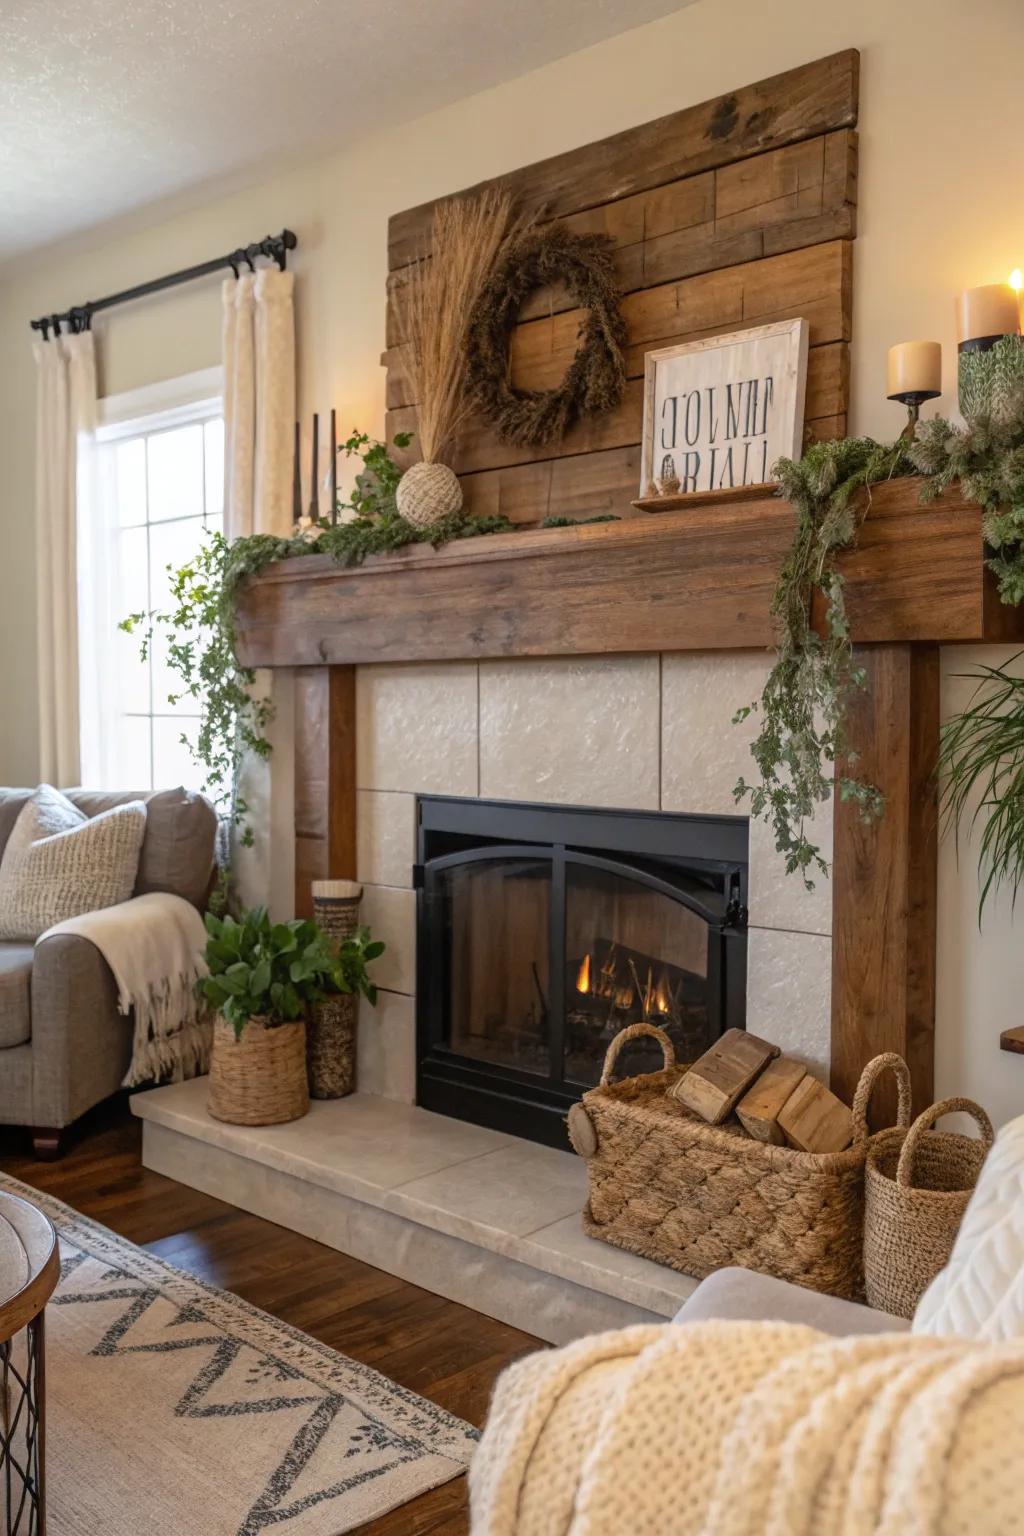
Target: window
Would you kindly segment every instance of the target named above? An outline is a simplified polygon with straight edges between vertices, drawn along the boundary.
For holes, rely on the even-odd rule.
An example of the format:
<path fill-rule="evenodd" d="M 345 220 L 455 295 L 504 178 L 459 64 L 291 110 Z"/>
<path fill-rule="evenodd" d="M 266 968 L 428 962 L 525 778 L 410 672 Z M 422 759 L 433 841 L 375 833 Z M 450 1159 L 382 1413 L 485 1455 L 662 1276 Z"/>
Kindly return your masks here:
<path fill-rule="evenodd" d="M 166 610 L 170 602 L 170 573 L 192 558 L 207 531 L 222 530 L 224 436 L 219 369 L 101 402 L 92 516 L 79 515 L 80 667 L 82 674 L 82 780 L 113 789 L 199 788 L 204 775 L 182 738 L 194 739 L 198 718 L 194 700 L 170 703 L 179 681 L 168 665 L 166 638 L 157 626 L 146 661 L 141 660 L 139 635 L 125 635 L 116 626 L 128 613 Z M 93 669 L 97 687 L 83 674 Z"/>

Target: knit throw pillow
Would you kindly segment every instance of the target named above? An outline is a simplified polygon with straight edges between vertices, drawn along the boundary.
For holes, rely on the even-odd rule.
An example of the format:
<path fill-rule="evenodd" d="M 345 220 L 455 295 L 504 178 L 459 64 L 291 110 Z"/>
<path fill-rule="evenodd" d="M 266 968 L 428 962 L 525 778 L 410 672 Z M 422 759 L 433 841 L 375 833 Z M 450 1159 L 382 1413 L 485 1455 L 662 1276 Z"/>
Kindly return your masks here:
<path fill-rule="evenodd" d="M 132 897 L 146 823 L 146 809 L 143 801 L 131 801 L 89 819 L 56 789 L 44 784 L 27 801 L 18 816 L 0 862 L 0 940 L 34 941 L 54 923 L 123 902 Z"/>

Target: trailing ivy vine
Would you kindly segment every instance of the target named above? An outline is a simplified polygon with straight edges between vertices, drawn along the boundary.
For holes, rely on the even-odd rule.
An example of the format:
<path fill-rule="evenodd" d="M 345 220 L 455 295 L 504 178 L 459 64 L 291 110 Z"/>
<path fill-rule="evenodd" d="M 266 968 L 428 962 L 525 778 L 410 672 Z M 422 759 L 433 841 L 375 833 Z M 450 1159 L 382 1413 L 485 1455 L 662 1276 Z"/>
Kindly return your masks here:
<path fill-rule="evenodd" d="M 856 763 L 845 738 L 844 721 L 849 695 L 865 685 L 864 673 L 854 660 L 837 557 L 852 545 L 864 512 L 854 502 L 855 493 L 878 482 L 914 472 L 901 444 L 885 447 L 867 438 L 815 443 L 800 460 L 781 460 L 775 467 L 782 495 L 793 504 L 796 520 L 793 543 L 780 575 L 770 610 L 778 625 L 778 653 L 760 700 L 737 711 L 737 724 L 757 712 L 761 726 L 751 749 L 759 777 L 751 784 L 741 777 L 734 790 L 738 802 L 749 797 L 751 814 L 770 823 L 788 873 L 798 872 L 811 889 L 814 871 L 827 872 L 827 864 L 808 826 L 817 806 L 832 798 L 835 764 L 842 760 L 846 769 L 835 782 L 841 799 L 856 802 L 865 821 L 880 816 L 884 801 L 878 788 L 848 772 Z M 812 605 L 818 591 L 824 597 L 824 633 L 820 635 L 811 623 Z"/>

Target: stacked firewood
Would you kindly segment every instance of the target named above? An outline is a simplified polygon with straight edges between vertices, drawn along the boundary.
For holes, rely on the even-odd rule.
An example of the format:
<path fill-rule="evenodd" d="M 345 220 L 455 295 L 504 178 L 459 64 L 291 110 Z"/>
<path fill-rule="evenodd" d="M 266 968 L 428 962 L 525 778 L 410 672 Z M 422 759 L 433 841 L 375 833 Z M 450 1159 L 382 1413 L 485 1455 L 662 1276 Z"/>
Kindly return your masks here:
<path fill-rule="evenodd" d="M 668 1089 L 670 1096 L 711 1125 L 723 1124 L 734 1112 L 741 1126 L 755 1140 L 814 1153 L 834 1153 L 844 1150 L 852 1141 L 854 1129 L 851 1110 L 813 1075 L 802 1062 L 781 1053 L 779 1047 L 744 1030 L 730 1029 Z"/>

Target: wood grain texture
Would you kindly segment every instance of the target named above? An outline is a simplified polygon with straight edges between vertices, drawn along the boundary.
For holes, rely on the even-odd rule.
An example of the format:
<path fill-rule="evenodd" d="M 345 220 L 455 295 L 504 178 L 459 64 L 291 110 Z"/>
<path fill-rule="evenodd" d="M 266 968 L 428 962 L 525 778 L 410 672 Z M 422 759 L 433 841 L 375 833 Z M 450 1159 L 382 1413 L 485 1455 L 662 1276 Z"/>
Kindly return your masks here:
<path fill-rule="evenodd" d="M 141 1167 L 140 1126 L 120 1098 L 94 1111 L 77 1127 L 69 1154 L 58 1164 L 36 1164 L 13 1131 L 0 1130 L 0 1167 L 26 1183 L 47 1192 L 205 1282 L 226 1289 L 333 1348 L 370 1366 L 477 1426 L 484 1422 L 495 1378 L 508 1363 L 544 1345 L 537 1339 Z M 462 1536 L 468 1531 L 466 1481 L 461 1477 L 360 1528 L 364 1536 Z"/>
<path fill-rule="evenodd" d="M 856 232 L 857 136 L 846 130 L 693 177 L 686 177 L 650 192 L 592 208 L 561 221 L 575 233 L 601 233 L 610 240 L 617 280 L 622 294 L 839 238 L 853 238 Z M 404 292 L 413 268 L 404 266 L 389 274 L 386 334 L 389 346 L 398 348 L 405 338 Z M 540 287 L 524 301 L 519 318 L 526 321 L 573 309 L 575 302 L 564 285 Z"/>
<path fill-rule="evenodd" d="M 296 672 L 294 725 L 295 757 L 294 823 L 295 845 L 295 905 L 298 916 L 309 916 L 312 910 L 311 881 L 328 878 L 356 878 L 356 836 L 355 749 L 356 735 L 355 668 L 351 666 L 327 666 L 303 666 Z"/>
<path fill-rule="evenodd" d="M 746 158 L 857 124 L 859 55 L 851 48 L 579 148 L 514 171 L 465 191 L 474 193 L 496 185 L 505 186 L 522 205 L 543 210 L 549 219 L 571 215 Z M 435 200 L 395 215 L 389 222 L 389 268 L 401 267 L 427 251 Z"/>
<path fill-rule="evenodd" d="M 239 658 L 246 666 L 308 665 L 767 647 L 775 640 L 769 604 L 792 537 L 793 511 L 775 496 L 721 505 L 706 497 L 696 509 L 588 526 L 529 530 L 453 542 L 436 551 L 421 546 L 369 559 L 362 568 L 345 569 L 318 555 L 270 566 L 240 591 L 236 622 Z M 951 490 L 932 505 L 919 504 L 919 482 L 910 478 L 875 487 L 856 548 L 841 561 L 853 634 L 861 644 L 985 642 L 990 615 L 981 536 L 981 511 Z M 318 822 L 303 823 L 300 833 L 319 837 Z"/>
<path fill-rule="evenodd" d="M 867 675 L 866 690 L 853 696 L 848 707 L 848 739 L 857 761 L 838 765 L 840 770 L 875 784 L 885 794 L 885 813 L 876 823 L 864 824 L 854 803 L 836 800 L 833 868 L 832 1009 L 831 1083 L 835 1093 L 850 1103 L 861 1071 L 872 1055 L 894 1050 L 904 1057 L 911 1071 L 915 1113 L 933 1100 L 938 811 L 935 771 L 939 734 L 939 653 L 937 645 L 899 643 L 865 648 L 858 653 Z M 893 1104 L 880 1089 L 874 1123 L 892 1123 Z"/>

